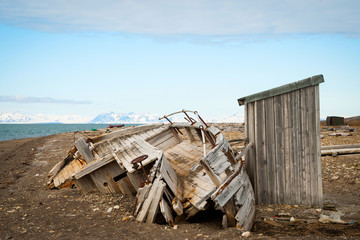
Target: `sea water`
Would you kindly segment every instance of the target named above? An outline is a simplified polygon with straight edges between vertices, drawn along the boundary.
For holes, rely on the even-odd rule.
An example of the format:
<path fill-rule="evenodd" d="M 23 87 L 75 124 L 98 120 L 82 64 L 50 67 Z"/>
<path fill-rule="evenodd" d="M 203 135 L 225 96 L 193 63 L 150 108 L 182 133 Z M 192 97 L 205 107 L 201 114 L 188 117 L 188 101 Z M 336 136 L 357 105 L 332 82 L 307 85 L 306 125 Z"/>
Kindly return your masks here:
<path fill-rule="evenodd" d="M 61 133 L 70 132 L 89 130 L 102 129 L 107 128 L 108 124 L 0 124 L 0 141 L 27 138 L 45 136 Z M 139 124 L 125 124 L 125 126 L 133 126 Z"/>

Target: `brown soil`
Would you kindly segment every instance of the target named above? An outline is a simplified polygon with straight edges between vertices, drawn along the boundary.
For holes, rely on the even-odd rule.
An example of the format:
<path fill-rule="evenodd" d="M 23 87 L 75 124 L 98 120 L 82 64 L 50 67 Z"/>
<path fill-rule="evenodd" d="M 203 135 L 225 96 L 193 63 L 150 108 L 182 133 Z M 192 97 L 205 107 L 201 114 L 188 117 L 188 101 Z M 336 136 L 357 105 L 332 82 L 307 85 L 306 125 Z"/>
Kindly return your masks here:
<path fill-rule="evenodd" d="M 209 211 L 199 216 L 191 223 L 187 222 L 180 218 L 176 219 L 177 229 L 161 224 L 148 224 L 135 222 L 131 215 L 135 199 L 131 196 L 94 194 L 82 195 L 78 189 L 74 188 L 58 190 L 49 190 L 46 185 L 48 172 L 67 152 L 74 145 L 74 133 L 67 133 L 44 137 L 0 142 L 0 239 L 155 239 L 235 239 L 241 237 L 241 232 L 235 228 L 221 229 L 221 215 L 215 211 Z M 322 157 L 324 198 L 324 202 L 333 204 L 337 210 L 345 214 L 340 218 L 349 224 L 327 224 L 318 222 L 320 214 L 330 215 L 331 211 L 303 206 L 277 205 L 257 206 L 256 220 L 249 238 L 258 239 L 263 238 L 267 239 L 292 238 L 296 239 L 331 238 L 360 238 L 360 155 L 344 155 L 335 157 Z M 321 141 L 330 140 L 338 144 L 351 143 L 360 143 L 360 126 L 356 125 L 352 136 L 340 137 L 327 136 Z M 229 140 L 243 138 L 242 126 L 224 124 L 224 134 Z M 101 132 L 81 132 L 86 136 L 93 136 Z M 294 217 L 294 222 L 289 221 L 288 217 Z M 287 217 L 277 217 L 282 214 Z"/>

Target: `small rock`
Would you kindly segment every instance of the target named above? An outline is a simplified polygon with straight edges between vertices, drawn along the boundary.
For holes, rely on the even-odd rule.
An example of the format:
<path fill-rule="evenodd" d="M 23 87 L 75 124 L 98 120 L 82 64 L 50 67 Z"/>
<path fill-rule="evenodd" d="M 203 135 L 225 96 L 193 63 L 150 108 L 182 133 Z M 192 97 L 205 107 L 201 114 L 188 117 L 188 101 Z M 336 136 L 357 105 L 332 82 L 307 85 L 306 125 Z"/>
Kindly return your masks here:
<path fill-rule="evenodd" d="M 344 221 L 339 218 L 344 215 L 341 213 L 343 212 L 339 211 L 337 212 L 331 213 L 330 217 L 329 217 L 331 222 L 334 223 L 345 223 Z"/>
<path fill-rule="evenodd" d="M 293 217 L 291 217 L 290 220 L 290 222 L 295 222 L 295 218 Z"/>
<path fill-rule="evenodd" d="M 316 212 L 320 213 L 322 210 L 323 209 L 318 208 L 317 207 Z"/>
<path fill-rule="evenodd" d="M 250 232 L 248 231 L 247 231 L 243 233 L 242 234 L 241 236 L 246 238 L 250 236 Z"/>
<path fill-rule="evenodd" d="M 321 214 L 320 217 L 319 222 L 324 223 L 329 223 L 330 221 L 330 220 L 329 216 Z"/>
<path fill-rule="evenodd" d="M 336 175 L 332 177 L 331 176 L 331 180 L 336 180 L 340 178 L 338 177 L 340 176 Z"/>
<path fill-rule="evenodd" d="M 265 208 L 266 211 L 272 212 L 275 211 L 271 208 Z"/>
<path fill-rule="evenodd" d="M 123 221 L 127 221 L 133 218 L 131 217 L 133 216 L 126 216 L 122 218 Z"/>
<path fill-rule="evenodd" d="M 113 208 L 114 207 L 109 207 L 106 212 L 108 213 L 112 212 Z"/>
<path fill-rule="evenodd" d="M 41 176 L 39 174 L 35 174 L 36 177 Z"/>
<path fill-rule="evenodd" d="M 204 235 L 200 233 L 199 235 L 198 233 L 196 237 L 200 237 Z"/>
<path fill-rule="evenodd" d="M 94 213 L 95 211 L 99 211 L 101 209 L 97 208 L 95 208 L 93 209 Z"/>
<path fill-rule="evenodd" d="M 118 205 L 116 205 L 112 208 L 115 209 L 119 209 L 121 207 Z"/>
<path fill-rule="evenodd" d="M 178 229 L 178 225 L 174 225 L 173 229 L 176 230 Z"/>

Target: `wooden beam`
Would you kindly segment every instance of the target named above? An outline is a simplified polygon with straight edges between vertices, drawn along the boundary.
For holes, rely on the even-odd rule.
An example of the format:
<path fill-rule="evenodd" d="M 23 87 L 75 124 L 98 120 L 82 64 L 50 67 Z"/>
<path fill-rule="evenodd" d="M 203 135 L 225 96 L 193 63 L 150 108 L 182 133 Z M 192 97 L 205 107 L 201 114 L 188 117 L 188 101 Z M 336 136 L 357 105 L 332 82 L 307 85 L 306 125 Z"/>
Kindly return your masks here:
<path fill-rule="evenodd" d="M 77 149 L 86 162 L 89 163 L 95 160 L 95 159 L 89 147 L 83 138 L 79 138 L 75 144 L 76 149 Z"/>

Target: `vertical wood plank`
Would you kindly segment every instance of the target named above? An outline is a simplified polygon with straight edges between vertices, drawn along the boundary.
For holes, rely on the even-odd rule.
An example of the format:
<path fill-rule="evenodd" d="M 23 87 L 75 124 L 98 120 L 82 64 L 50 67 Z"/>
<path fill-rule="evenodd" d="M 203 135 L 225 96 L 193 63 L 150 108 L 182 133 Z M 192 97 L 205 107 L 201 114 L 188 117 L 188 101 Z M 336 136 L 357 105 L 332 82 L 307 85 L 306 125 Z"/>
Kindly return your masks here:
<path fill-rule="evenodd" d="M 290 92 L 282 95 L 282 100 L 284 104 L 283 111 L 282 110 L 283 116 L 282 121 L 283 119 L 284 125 L 283 123 L 284 129 L 284 174 L 283 172 L 285 186 L 284 201 L 283 203 L 290 203 L 291 201 L 291 182 L 290 169 L 291 171 L 290 163 L 291 155 L 292 157 L 291 150 L 291 97 Z"/>
<path fill-rule="evenodd" d="M 276 197 L 276 201 L 274 202 L 279 204 L 284 203 L 285 185 L 285 171 L 286 173 L 284 154 L 284 137 L 285 131 L 283 117 L 283 109 L 285 106 L 283 102 L 285 101 L 284 95 L 282 96 L 278 96 L 274 97 L 274 110 L 275 118 L 274 122 L 275 126 L 275 142 L 274 157 L 276 165 L 275 164 L 276 172 L 276 190 L 277 188 Z"/>
<path fill-rule="evenodd" d="M 316 146 L 314 146 L 315 142 L 315 137 L 313 137 L 317 134 L 313 131 L 315 131 L 315 117 L 316 119 L 315 112 L 315 103 L 313 93 L 314 95 L 314 88 L 310 87 L 312 88 L 309 88 L 309 94 L 313 96 L 310 102 L 309 107 L 309 117 L 308 115 L 309 122 L 309 130 L 311 134 L 310 134 L 309 138 L 310 150 L 309 148 L 310 154 L 310 162 L 311 166 L 310 171 L 310 181 L 311 197 L 311 201 L 313 204 L 316 198 L 317 180 L 316 182 L 315 176 L 317 172 L 316 157 Z"/>
<path fill-rule="evenodd" d="M 255 147 L 251 147 L 246 154 L 245 162 L 247 167 L 247 171 L 251 182 L 254 187 L 254 192 L 257 192 L 256 170 L 256 154 Z M 247 105 L 247 134 L 248 142 L 252 142 L 251 141 L 255 143 L 255 103 L 250 103 L 245 105 Z"/>
<path fill-rule="evenodd" d="M 321 159 L 321 152 L 320 131 L 320 113 L 319 92 L 319 85 L 315 85 L 314 88 L 315 108 L 315 129 L 316 137 L 315 135 L 316 155 L 317 175 L 317 200 L 316 205 L 322 207 L 323 205 L 323 195 L 322 180 Z"/>
<path fill-rule="evenodd" d="M 259 203 L 263 203 L 265 204 L 269 202 L 268 194 L 267 189 L 267 181 L 266 177 L 267 171 L 267 166 L 265 146 L 265 122 L 264 105 L 264 101 L 263 100 L 259 101 L 256 101 L 255 105 L 256 107 L 256 128 L 255 132 L 256 136 L 256 151 L 257 179 L 258 195 Z"/>
<path fill-rule="evenodd" d="M 303 155 L 304 167 L 304 191 L 305 189 L 304 203 L 308 205 L 311 204 L 311 196 L 312 192 L 311 187 L 311 178 L 310 171 L 311 173 L 310 155 L 310 151 L 312 147 L 311 141 L 310 134 L 312 134 L 309 129 L 311 124 L 312 124 L 309 120 L 309 112 L 311 107 L 311 102 L 310 100 L 312 97 L 309 91 L 309 88 L 307 88 L 302 90 L 305 92 L 303 93 L 304 105 L 303 119 L 302 117 L 304 127 L 303 136 L 303 151 L 304 157 Z"/>
<path fill-rule="evenodd" d="M 278 190 L 276 181 L 277 179 L 277 173 L 275 153 L 275 140 L 276 142 L 275 133 L 275 127 L 274 104 L 273 97 L 264 100 L 265 108 L 263 113 L 265 122 L 265 147 L 267 167 L 266 171 L 267 181 L 268 202 L 269 203 L 277 203 L 277 194 Z"/>
<path fill-rule="evenodd" d="M 300 98 L 299 103 L 300 104 L 299 111 L 300 120 L 299 121 L 300 125 L 299 140 L 299 150 L 298 148 L 299 154 L 299 187 L 300 199 L 299 204 L 305 203 L 306 201 L 306 171 L 305 146 L 308 141 L 308 136 L 306 135 L 307 131 L 306 125 L 306 106 L 305 102 L 306 98 L 306 88 L 303 88 L 298 90 Z"/>
<path fill-rule="evenodd" d="M 297 187 L 296 182 L 296 154 L 297 144 L 296 127 L 297 123 L 296 112 L 296 106 L 297 108 L 296 101 L 296 97 L 295 92 L 291 92 L 291 113 L 291 148 L 290 169 L 289 168 L 291 181 L 290 180 L 291 190 L 291 198 L 290 203 L 293 204 L 296 202 L 296 191 Z"/>

